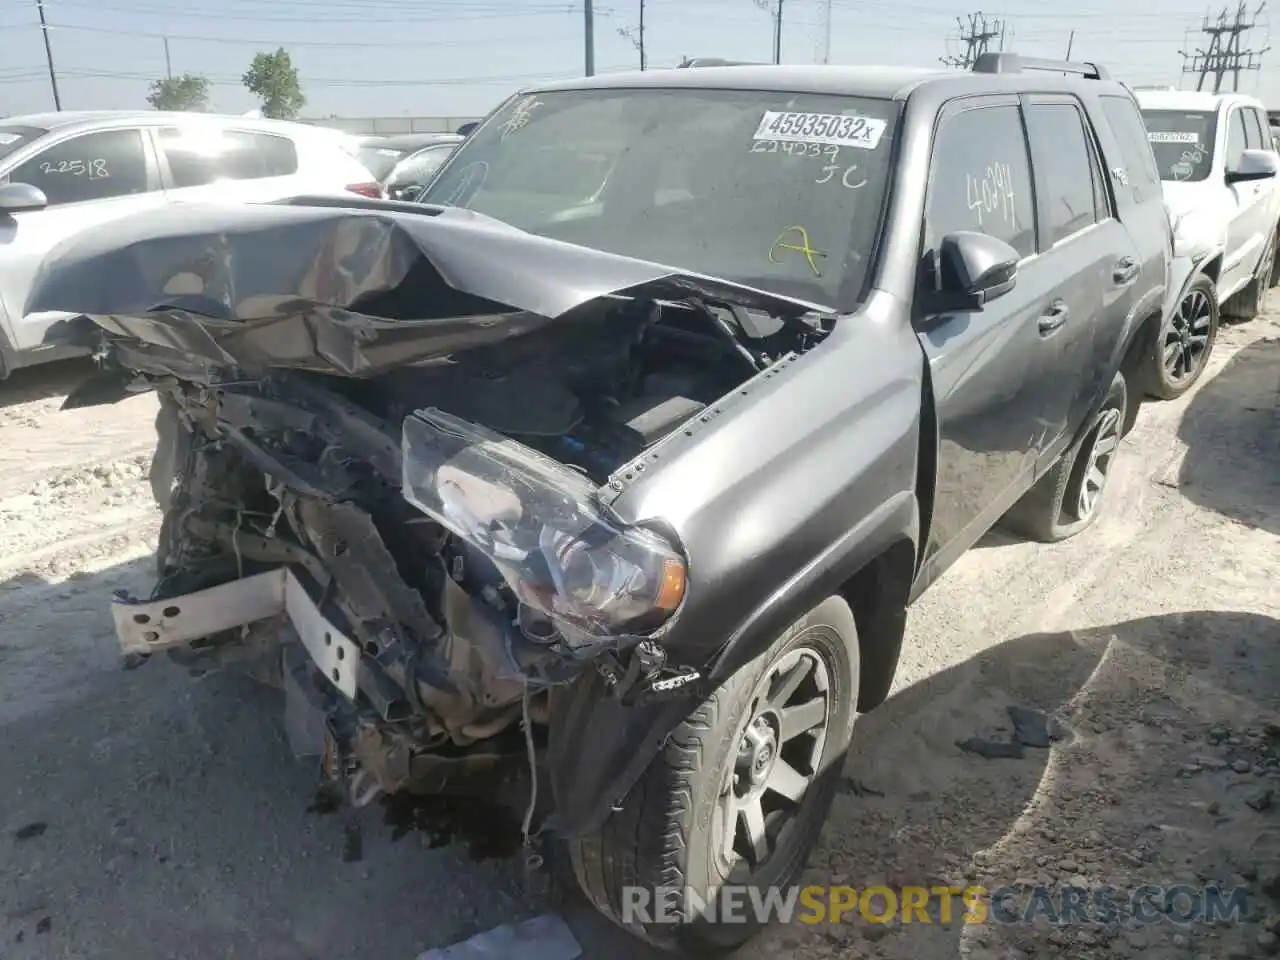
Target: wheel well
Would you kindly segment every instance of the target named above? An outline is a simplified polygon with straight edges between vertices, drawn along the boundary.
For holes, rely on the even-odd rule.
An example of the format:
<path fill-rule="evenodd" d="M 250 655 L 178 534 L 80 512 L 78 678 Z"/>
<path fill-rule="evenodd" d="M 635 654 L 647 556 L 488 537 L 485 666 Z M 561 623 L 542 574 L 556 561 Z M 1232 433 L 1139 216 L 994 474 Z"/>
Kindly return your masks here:
<path fill-rule="evenodd" d="M 911 541 L 904 538 L 893 544 L 842 585 L 839 592 L 853 610 L 859 638 L 860 669 L 859 712 L 865 712 L 877 706 L 887 698 L 898 665 L 905 628 L 907 603 L 915 571 L 916 550 Z"/>
<path fill-rule="evenodd" d="M 1204 265 L 1199 272 L 1209 277 L 1216 284 L 1219 279 L 1223 260 L 1220 254 Z"/>
<path fill-rule="evenodd" d="M 1163 318 L 1159 311 L 1154 311 L 1141 321 L 1127 348 L 1120 367 L 1120 371 L 1130 383 L 1131 390 L 1135 389 L 1133 384 L 1135 373 L 1140 369 L 1159 333 Z M 1141 396 L 1141 389 L 1136 389 L 1134 396 Z"/>

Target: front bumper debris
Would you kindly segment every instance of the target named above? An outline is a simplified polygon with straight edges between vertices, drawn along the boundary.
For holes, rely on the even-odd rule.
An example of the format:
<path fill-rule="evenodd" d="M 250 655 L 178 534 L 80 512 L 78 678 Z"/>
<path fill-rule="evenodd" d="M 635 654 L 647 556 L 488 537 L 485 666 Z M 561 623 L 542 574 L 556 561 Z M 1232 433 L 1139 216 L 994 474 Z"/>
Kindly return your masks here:
<path fill-rule="evenodd" d="M 293 627 L 309 655 L 331 684 L 351 701 L 357 696 L 361 648 L 325 618 L 299 579 L 288 568 L 278 568 L 184 595 L 153 602 L 140 602 L 118 597 L 112 601 L 112 614 L 119 644 L 125 655 L 146 655 L 182 646 L 225 631 L 276 618 L 285 618 Z"/>

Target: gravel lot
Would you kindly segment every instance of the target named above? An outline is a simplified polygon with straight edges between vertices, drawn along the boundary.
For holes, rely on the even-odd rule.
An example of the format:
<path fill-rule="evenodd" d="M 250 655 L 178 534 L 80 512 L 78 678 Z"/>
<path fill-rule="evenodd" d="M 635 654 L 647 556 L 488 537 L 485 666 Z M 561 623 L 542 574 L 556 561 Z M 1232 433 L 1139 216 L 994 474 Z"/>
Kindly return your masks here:
<path fill-rule="evenodd" d="M 1105 515 L 1095 527 L 1064 545 L 1042 546 L 993 535 L 958 564 L 913 610 L 895 696 L 860 722 L 847 783 L 810 870 L 812 883 L 1175 883 L 1249 884 L 1254 896 L 1249 922 L 1225 926 L 1088 927 L 841 924 L 773 929 L 739 956 L 986 958 L 1123 956 L 1233 959 L 1275 953 L 1280 891 L 1280 530 L 1280 324 L 1270 317 L 1222 331 L 1209 376 L 1190 397 L 1145 408 L 1117 466 Z M 121 671 L 106 609 L 113 589 L 146 590 L 157 520 L 145 480 L 155 403 L 150 395 L 90 411 L 57 412 L 61 397 L 86 367 L 73 365 L 21 373 L 0 387 L 0 959 L 406 958 L 546 908 L 545 883 L 515 859 L 475 860 L 461 843 L 434 848 L 420 831 L 396 839 L 375 807 L 354 820 L 308 813 L 315 770 L 292 760 L 275 695 L 242 678 L 221 674 L 194 679 L 167 661 Z M 985 759 L 955 746 L 969 736 L 1006 737 L 1009 704 L 1035 706 L 1061 719 L 1069 735 L 1049 750 L 1027 749 L 1021 758 Z M 571 902 L 563 907 L 589 958 L 628 959 L 655 956 Z M 351 861 L 350 836 L 359 827 L 362 856 Z"/>

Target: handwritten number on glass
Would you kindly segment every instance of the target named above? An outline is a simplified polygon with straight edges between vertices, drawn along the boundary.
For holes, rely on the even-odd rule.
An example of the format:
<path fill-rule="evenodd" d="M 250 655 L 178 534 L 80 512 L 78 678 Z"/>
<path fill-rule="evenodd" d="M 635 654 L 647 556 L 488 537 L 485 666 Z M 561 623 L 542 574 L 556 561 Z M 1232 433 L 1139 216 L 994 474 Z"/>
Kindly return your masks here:
<path fill-rule="evenodd" d="M 979 227 L 996 222 L 1001 222 L 1012 228 L 1017 228 L 1016 196 L 1014 190 L 1012 171 L 1010 165 L 996 162 L 988 165 L 979 176 L 966 175 L 967 204 L 969 209 L 974 212 Z"/>
<path fill-rule="evenodd" d="M 61 175 L 66 175 L 78 177 L 85 176 L 91 179 L 110 178 L 105 158 L 95 158 L 87 160 L 42 161 L 38 167 L 43 174 L 52 176 Z"/>

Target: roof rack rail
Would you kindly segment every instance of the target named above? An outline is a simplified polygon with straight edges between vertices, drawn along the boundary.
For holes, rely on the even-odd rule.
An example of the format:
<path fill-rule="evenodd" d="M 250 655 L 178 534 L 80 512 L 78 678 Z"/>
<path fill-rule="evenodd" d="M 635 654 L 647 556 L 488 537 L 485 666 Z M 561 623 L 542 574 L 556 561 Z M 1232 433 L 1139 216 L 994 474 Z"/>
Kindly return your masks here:
<path fill-rule="evenodd" d="M 1110 80 L 1110 75 L 1104 68 L 1094 63 L 1084 62 L 1061 61 L 1041 58 L 1025 57 L 1011 53 L 990 52 L 979 55 L 973 64 L 972 72 L 989 74 L 1018 73 L 1028 70 L 1037 70 L 1077 74 L 1087 79 Z"/>
<path fill-rule="evenodd" d="M 766 65 L 761 62 L 731 60 L 711 57 L 696 57 L 684 59 L 676 68 L 710 67 L 723 66 L 754 65 Z"/>

